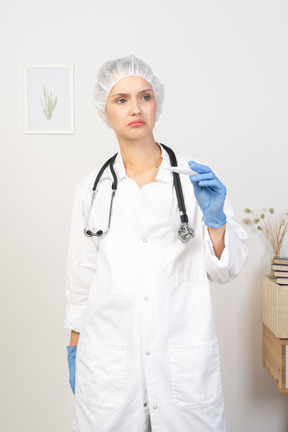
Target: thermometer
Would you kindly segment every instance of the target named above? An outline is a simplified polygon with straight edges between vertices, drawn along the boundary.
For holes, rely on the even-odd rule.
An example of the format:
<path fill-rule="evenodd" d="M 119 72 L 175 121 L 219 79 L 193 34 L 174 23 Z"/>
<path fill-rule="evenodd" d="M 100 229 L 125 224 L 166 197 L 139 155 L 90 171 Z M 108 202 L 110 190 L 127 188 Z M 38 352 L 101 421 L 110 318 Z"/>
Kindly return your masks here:
<path fill-rule="evenodd" d="M 168 170 L 179 174 L 187 175 L 192 176 L 196 174 L 198 174 L 199 173 L 195 171 L 188 167 L 188 168 L 181 167 L 175 166 L 167 167 L 157 166 L 156 168 Z"/>

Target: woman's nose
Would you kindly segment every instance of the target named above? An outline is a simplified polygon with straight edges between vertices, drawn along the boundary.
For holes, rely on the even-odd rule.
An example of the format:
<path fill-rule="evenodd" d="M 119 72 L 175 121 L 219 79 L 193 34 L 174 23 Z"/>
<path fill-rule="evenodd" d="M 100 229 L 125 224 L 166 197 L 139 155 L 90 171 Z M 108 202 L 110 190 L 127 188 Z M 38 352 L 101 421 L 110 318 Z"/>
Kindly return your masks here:
<path fill-rule="evenodd" d="M 130 114 L 133 115 L 139 115 L 141 112 L 139 104 L 137 100 L 138 99 L 133 99 L 132 101 L 131 99 Z"/>

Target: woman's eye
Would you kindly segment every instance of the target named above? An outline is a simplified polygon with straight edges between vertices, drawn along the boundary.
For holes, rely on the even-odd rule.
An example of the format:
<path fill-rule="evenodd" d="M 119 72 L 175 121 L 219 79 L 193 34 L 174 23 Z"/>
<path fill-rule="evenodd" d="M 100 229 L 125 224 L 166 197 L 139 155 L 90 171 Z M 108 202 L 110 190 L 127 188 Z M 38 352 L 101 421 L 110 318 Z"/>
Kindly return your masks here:
<path fill-rule="evenodd" d="M 151 96 L 150 95 L 146 95 L 142 97 L 142 100 L 147 101 L 151 99 Z"/>
<path fill-rule="evenodd" d="M 122 98 L 120 99 L 119 100 L 118 98 L 117 103 L 122 104 L 126 102 L 126 99 Z"/>

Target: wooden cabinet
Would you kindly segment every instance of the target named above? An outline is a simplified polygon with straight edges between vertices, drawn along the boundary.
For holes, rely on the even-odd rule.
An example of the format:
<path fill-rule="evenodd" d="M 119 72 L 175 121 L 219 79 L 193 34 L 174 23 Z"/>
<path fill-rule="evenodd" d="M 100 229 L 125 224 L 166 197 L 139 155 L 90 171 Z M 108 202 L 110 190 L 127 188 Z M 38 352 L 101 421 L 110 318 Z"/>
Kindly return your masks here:
<path fill-rule="evenodd" d="M 268 276 L 264 276 L 263 281 L 263 337 L 264 359 L 264 365 L 281 393 L 288 393 L 288 286 L 284 285 L 278 285 L 275 279 L 271 278 Z"/>
<path fill-rule="evenodd" d="M 264 366 L 268 372 L 271 376 L 274 382 L 278 388 L 282 393 L 288 393 L 288 339 L 283 339 L 277 338 L 271 330 L 264 324 L 263 327 L 263 334 L 264 356 Z"/>

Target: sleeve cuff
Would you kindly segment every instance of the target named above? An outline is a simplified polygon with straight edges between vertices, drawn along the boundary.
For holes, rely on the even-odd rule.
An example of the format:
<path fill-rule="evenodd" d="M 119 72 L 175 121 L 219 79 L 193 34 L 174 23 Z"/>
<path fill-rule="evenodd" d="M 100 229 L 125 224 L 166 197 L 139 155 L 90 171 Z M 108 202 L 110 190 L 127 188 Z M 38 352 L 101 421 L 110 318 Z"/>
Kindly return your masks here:
<path fill-rule="evenodd" d="M 66 328 L 80 333 L 81 331 L 82 325 L 83 323 L 86 306 L 79 306 L 68 304 L 66 306 L 66 310 L 64 327 Z"/>
<path fill-rule="evenodd" d="M 224 237 L 224 241 L 225 247 L 219 260 L 218 258 L 217 258 L 214 251 L 213 244 L 208 231 L 208 227 L 204 224 L 204 237 L 205 249 L 206 253 L 213 264 L 215 266 L 219 268 L 224 268 L 228 266 L 229 262 L 229 253 L 228 249 L 229 243 L 229 231 L 228 224 L 226 224 L 225 234 Z"/>

